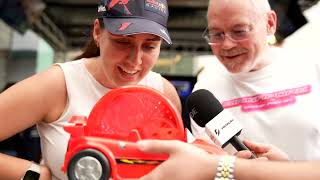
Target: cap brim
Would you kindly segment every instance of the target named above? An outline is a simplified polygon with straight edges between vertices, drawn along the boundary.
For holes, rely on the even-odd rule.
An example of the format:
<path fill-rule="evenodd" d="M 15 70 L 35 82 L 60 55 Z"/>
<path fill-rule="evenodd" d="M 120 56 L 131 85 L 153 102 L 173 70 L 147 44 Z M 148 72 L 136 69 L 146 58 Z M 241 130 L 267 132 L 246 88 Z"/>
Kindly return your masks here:
<path fill-rule="evenodd" d="M 153 34 L 158 36 L 165 40 L 168 44 L 172 44 L 172 42 L 168 32 L 166 28 L 160 24 L 157 23 L 153 21 L 145 19 L 133 18 L 103 18 L 104 23 L 105 27 L 110 33 L 120 35 L 131 35 L 145 33 Z M 126 23 L 129 25 L 125 28 L 122 28 L 123 23 L 124 24 Z"/>

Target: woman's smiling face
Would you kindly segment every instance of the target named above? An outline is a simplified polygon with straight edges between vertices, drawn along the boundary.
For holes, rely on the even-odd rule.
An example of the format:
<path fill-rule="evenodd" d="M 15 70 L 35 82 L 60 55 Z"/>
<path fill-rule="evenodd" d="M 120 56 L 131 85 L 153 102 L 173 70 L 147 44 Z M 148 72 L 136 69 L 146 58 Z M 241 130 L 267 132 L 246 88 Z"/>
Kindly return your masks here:
<path fill-rule="evenodd" d="M 127 36 L 110 34 L 110 33 L 102 28 L 99 34 L 99 38 L 96 39 L 99 44 L 100 52 L 100 57 L 102 61 L 102 71 L 104 75 L 104 81 L 106 86 L 110 88 L 114 88 L 125 85 L 132 85 L 136 84 L 147 75 L 147 74 L 153 67 L 158 59 L 160 51 L 161 43 L 162 41 L 160 37 L 152 34 L 141 34 L 129 35 Z"/>

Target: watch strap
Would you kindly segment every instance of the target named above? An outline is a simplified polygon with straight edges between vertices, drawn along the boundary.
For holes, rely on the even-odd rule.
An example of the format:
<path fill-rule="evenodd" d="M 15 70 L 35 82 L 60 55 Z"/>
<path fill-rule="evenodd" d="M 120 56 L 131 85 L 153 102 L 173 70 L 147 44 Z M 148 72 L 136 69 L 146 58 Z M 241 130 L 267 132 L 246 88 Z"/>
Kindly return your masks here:
<path fill-rule="evenodd" d="M 24 176 L 21 180 L 24 180 L 25 179 L 28 172 L 29 171 L 31 171 L 35 173 L 39 174 L 40 177 L 40 165 L 37 164 L 33 162 L 32 161 L 30 166 L 26 171 L 26 172 Z"/>

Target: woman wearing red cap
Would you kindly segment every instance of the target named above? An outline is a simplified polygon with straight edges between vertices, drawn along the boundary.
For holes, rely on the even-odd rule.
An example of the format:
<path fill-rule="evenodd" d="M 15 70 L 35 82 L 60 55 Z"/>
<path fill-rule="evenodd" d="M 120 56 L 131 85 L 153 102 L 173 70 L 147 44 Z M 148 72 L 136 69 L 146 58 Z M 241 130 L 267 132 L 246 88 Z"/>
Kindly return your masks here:
<path fill-rule="evenodd" d="M 60 64 L 56 64 L 46 71 L 35 75 L 22 81 L 0 94 L 0 140 L 3 140 L 23 130 L 36 124 L 41 138 L 43 167 L 28 161 L 0 154 L 0 179 L 26 179 L 27 170 L 40 174 L 40 179 L 67 179 L 66 175 L 62 173 L 61 168 L 67 148 L 69 136 L 63 129 L 63 125 L 69 120 L 72 115 L 79 115 L 88 116 L 96 101 L 111 89 L 127 85 L 142 85 L 157 89 L 165 94 L 181 112 L 181 107 L 178 95 L 173 86 L 159 74 L 151 71 L 159 56 L 162 39 L 171 45 L 171 41 L 166 28 L 168 15 L 167 0 L 146 1 L 142 0 L 102 0 L 101 4 L 98 9 L 99 17 L 94 21 L 92 39 L 83 53 L 77 60 Z M 53 176 L 50 176 L 49 168 Z"/>

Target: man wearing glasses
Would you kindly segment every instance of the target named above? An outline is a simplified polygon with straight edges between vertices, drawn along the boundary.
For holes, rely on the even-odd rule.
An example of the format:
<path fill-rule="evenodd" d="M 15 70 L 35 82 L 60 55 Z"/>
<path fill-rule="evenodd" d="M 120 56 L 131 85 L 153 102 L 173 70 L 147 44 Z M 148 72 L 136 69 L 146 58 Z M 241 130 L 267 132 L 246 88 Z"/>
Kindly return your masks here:
<path fill-rule="evenodd" d="M 249 139 L 257 142 L 273 144 L 287 153 L 292 160 L 311 160 L 320 159 L 320 114 L 318 108 L 320 104 L 320 66 L 311 59 L 300 58 L 295 52 L 290 52 L 270 46 L 268 42 L 269 37 L 274 35 L 276 30 L 277 18 L 276 14 L 270 7 L 268 0 L 210 0 L 207 14 L 208 26 L 203 35 L 204 39 L 208 42 L 216 58 L 211 59 L 215 62 L 213 66 L 206 66 L 199 75 L 194 90 L 207 89 L 213 93 L 222 104 L 225 109 L 232 113 L 243 126 L 242 139 Z M 192 132 L 196 136 L 206 136 L 205 132 L 191 119 Z M 228 151 L 232 152 L 231 147 L 226 147 Z"/>

